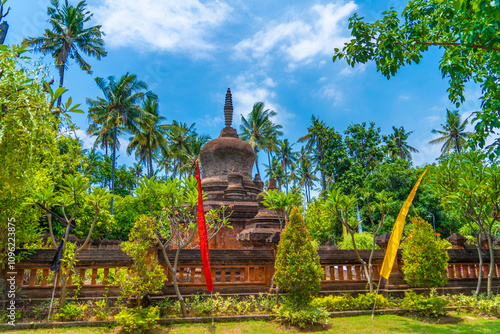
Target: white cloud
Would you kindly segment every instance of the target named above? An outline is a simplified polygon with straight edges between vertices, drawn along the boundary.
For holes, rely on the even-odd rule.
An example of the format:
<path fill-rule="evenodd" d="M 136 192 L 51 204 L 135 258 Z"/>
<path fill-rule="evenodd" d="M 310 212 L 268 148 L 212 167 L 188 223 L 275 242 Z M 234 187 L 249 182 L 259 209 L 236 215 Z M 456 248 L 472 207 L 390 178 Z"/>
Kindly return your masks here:
<path fill-rule="evenodd" d="M 182 0 L 184 1 L 166 0 L 159 1 L 151 0 L 104 0 L 98 5 L 88 9 L 95 14 L 96 20 L 102 24 L 102 29 L 106 34 L 106 43 L 111 46 L 130 46 L 143 49 L 154 49 L 163 51 L 188 53 L 197 58 L 205 55 L 216 47 L 210 40 L 210 33 L 226 21 L 232 9 L 227 3 L 216 1 Z"/>
<path fill-rule="evenodd" d="M 308 62 L 318 55 L 325 55 L 332 56 L 334 47 L 340 47 L 349 39 L 345 24 L 346 19 L 358 7 L 353 1 L 346 3 L 342 2 L 338 4 L 314 5 L 307 12 L 294 14 L 290 12 L 283 14 L 284 19 L 273 21 L 266 27 L 256 33 L 251 37 L 243 40 L 235 46 L 235 56 L 245 58 L 265 58 L 271 52 L 283 53 L 292 62 Z M 293 71 L 293 66 L 289 65 L 289 69 Z"/>
<path fill-rule="evenodd" d="M 343 94 L 335 85 L 331 84 L 322 87 L 319 92 L 319 96 L 327 99 L 332 100 L 334 105 L 337 105 L 343 101 Z"/>
<path fill-rule="evenodd" d="M 281 106 L 274 101 L 276 94 L 272 89 L 275 85 L 274 81 L 268 77 L 261 79 L 252 74 L 247 72 L 246 74 L 240 75 L 235 79 L 234 88 L 231 88 L 233 97 L 234 113 L 233 127 L 239 130 L 239 126 L 241 123 L 241 114 L 245 117 L 250 113 L 255 103 L 261 101 L 265 103 L 265 109 L 270 109 L 276 111 L 277 115 L 273 118 L 273 122 L 283 126 L 284 133 L 290 123 L 295 117 L 294 113 L 289 113 Z"/>

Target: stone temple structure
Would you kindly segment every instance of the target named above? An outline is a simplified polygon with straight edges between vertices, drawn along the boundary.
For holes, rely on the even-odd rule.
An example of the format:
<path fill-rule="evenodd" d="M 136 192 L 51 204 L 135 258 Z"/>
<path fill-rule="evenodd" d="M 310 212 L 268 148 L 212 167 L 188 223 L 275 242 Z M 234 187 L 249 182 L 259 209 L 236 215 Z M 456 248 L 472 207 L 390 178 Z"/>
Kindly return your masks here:
<path fill-rule="evenodd" d="M 200 155 L 202 171 L 202 189 L 207 198 L 204 202 L 205 210 L 222 205 L 232 205 L 232 213 L 229 219 L 233 228 L 224 228 L 211 242 L 210 247 L 218 249 L 271 248 L 279 241 L 279 220 L 274 211 L 266 209 L 261 203 L 264 184 L 257 173 L 252 180 L 252 170 L 256 155 L 252 147 L 246 142 L 240 139 L 236 130 L 232 127 L 233 109 L 231 91 L 227 89 L 224 109 L 225 125 L 218 138 L 210 141 L 203 146 Z M 275 188 L 275 181 L 271 179 L 268 185 Z"/>

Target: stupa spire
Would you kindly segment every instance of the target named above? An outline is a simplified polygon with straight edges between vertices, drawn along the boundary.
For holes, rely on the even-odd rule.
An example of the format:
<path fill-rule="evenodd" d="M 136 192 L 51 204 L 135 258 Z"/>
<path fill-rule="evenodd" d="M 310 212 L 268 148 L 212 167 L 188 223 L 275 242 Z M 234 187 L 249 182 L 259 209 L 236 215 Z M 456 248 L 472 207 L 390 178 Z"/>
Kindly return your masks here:
<path fill-rule="evenodd" d="M 230 128 L 232 124 L 233 112 L 232 96 L 231 93 L 230 88 L 228 88 L 225 99 L 224 113 L 225 119 L 225 126 Z"/>

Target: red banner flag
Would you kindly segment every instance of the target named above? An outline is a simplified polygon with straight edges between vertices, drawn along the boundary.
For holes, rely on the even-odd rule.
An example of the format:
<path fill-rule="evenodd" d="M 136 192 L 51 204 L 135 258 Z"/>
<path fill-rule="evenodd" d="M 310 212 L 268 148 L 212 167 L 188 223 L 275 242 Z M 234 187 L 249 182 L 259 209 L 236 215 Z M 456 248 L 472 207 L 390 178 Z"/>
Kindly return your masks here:
<path fill-rule="evenodd" d="M 207 288 L 208 291 L 214 291 L 213 284 L 211 274 L 209 253 L 208 240 L 207 235 L 205 218 L 203 206 L 202 191 L 201 182 L 201 178 L 198 161 L 196 161 L 196 178 L 198 182 L 198 220 L 199 238 L 201 255 L 204 271 Z"/>

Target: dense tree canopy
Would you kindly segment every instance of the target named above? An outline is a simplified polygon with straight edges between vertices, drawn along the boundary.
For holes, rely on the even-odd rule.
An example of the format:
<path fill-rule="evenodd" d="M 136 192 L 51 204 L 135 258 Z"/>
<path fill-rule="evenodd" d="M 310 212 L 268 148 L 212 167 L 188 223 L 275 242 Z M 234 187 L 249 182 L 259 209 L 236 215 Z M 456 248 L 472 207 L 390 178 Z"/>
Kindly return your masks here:
<path fill-rule="evenodd" d="M 350 19 L 349 27 L 353 37 L 342 49 L 335 49 L 334 60 L 345 58 L 348 63 L 353 66 L 357 63 L 375 62 L 379 71 L 388 78 L 395 75 L 401 67 L 413 63 L 419 63 L 424 54 L 431 46 L 436 46 L 444 50 L 439 66 L 442 74 L 449 82 L 449 98 L 458 108 L 465 99 L 465 83 L 472 82 L 479 84 L 482 89 L 482 110 L 475 113 L 475 126 L 476 132 L 473 137 L 474 143 L 485 148 L 487 137 L 497 132 L 500 127 L 498 108 L 500 101 L 500 93 L 498 89 L 498 79 L 500 71 L 500 37 L 497 33 L 500 29 L 500 6 L 498 1 L 480 0 L 416 0 L 410 1 L 401 14 L 392 9 L 383 13 L 383 18 L 373 23 L 366 22 L 355 13 Z M 490 151 L 500 155 L 500 140 L 496 139 L 494 143 L 488 147 Z"/>

